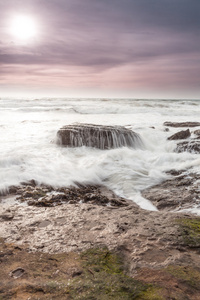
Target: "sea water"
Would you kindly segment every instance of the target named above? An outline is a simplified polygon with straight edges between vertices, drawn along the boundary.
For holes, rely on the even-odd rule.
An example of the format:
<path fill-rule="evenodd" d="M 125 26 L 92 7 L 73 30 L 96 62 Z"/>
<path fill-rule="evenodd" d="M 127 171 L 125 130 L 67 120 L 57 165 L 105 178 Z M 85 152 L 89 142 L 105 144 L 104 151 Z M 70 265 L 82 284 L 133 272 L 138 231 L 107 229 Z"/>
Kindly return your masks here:
<path fill-rule="evenodd" d="M 186 152 L 180 153 L 174 152 L 177 142 L 166 140 L 169 136 L 182 129 L 170 127 L 168 132 L 163 124 L 166 121 L 177 122 L 200 121 L 200 100 L 152 100 L 122 99 L 51 99 L 47 98 L 39 99 L 12 99 L 0 98 L 0 192 L 4 192 L 11 186 L 34 179 L 39 184 L 44 183 L 56 187 L 76 185 L 77 183 L 86 184 L 103 184 L 120 196 L 133 200 L 144 209 L 156 210 L 153 204 L 141 196 L 141 191 L 149 187 L 160 183 L 169 177 L 166 172 L 173 169 L 178 170 L 186 169 L 190 172 L 200 173 L 200 155 Z M 126 147 L 108 150 L 102 150 L 88 147 L 66 148 L 57 144 L 57 132 L 62 126 L 77 123 L 81 123 L 105 125 L 119 125 L 124 126 L 138 133 L 143 141 L 144 145 L 143 149 L 134 149 Z M 200 207 L 195 207 L 193 211 L 200 215 Z"/>

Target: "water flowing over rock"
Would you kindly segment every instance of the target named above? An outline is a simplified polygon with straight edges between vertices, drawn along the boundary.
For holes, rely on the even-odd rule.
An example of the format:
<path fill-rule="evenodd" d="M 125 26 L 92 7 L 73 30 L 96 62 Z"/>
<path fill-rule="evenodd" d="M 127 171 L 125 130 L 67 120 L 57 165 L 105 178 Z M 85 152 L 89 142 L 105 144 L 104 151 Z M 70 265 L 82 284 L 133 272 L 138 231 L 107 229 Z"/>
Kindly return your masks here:
<path fill-rule="evenodd" d="M 200 153 L 200 140 L 196 139 L 193 139 L 189 141 L 185 141 L 181 143 L 178 143 L 177 146 L 176 151 L 177 153 L 186 152 L 184 151 L 188 152 L 198 154 Z"/>
<path fill-rule="evenodd" d="M 109 149 L 122 147 L 141 148 L 143 147 L 143 143 L 139 135 L 131 130 L 121 126 L 108 126 L 88 124 L 75 124 L 69 125 L 63 127 L 59 130 L 57 134 L 58 140 L 58 144 L 70 147 L 80 147 L 82 146 L 93 147 L 101 149 Z"/>

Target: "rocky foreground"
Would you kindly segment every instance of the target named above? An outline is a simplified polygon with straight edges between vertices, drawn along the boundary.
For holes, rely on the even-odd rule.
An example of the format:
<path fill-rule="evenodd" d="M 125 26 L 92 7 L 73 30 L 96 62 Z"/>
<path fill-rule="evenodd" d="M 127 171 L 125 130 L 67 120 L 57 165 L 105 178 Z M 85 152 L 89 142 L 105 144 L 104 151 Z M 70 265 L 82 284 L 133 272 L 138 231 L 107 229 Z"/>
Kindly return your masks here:
<path fill-rule="evenodd" d="M 0 299 L 200 299 L 200 219 L 185 213 L 153 212 L 142 210 L 134 203 L 118 197 L 103 187 L 84 187 L 56 190 L 46 186 L 37 186 L 33 181 L 18 187 L 11 187 L 9 196 L 1 196 L 2 199 L 14 197 L 18 199 L 19 203 L 8 207 L 2 204 L 0 215 L 0 233 L 1 239 L 0 246 L 1 276 Z"/>
<path fill-rule="evenodd" d="M 19 186 L 13 186 L 4 194 L 0 196 L 1 205 L 0 212 L 0 260 L 1 264 L 0 281 L 0 299 L 94 299 L 132 299 L 161 300 L 165 299 L 184 300 L 200 300 L 200 218 L 185 212 L 188 208 L 200 206 L 199 185 L 200 175 L 184 170 L 179 171 L 173 170 L 168 174 L 172 177 L 162 183 L 143 191 L 142 195 L 153 203 L 159 211 L 147 211 L 140 208 L 133 202 L 120 198 L 104 187 L 98 186 L 80 186 L 69 188 L 54 188 L 50 186 L 38 185 L 34 180 L 23 183 Z M 176 134 L 169 139 L 185 140 L 177 145 L 177 152 L 187 151 L 199 153 L 199 132 L 194 133 L 195 137 L 190 138 L 191 134 L 188 129 Z M 194 127 L 200 125 L 195 123 L 174 123 L 166 122 L 165 126 L 180 127 Z M 195 143 L 196 147 L 190 147 L 191 143 Z"/>

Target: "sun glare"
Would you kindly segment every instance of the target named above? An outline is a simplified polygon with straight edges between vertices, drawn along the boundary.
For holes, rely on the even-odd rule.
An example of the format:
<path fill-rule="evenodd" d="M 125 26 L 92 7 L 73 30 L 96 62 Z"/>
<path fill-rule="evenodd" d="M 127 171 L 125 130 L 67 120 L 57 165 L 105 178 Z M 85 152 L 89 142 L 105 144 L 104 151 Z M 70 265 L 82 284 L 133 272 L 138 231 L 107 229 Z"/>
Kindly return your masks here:
<path fill-rule="evenodd" d="M 22 40 L 20 41 L 25 41 L 29 40 L 33 38 L 37 35 L 37 26 L 35 22 L 31 17 L 27 16 L 18 16 L 14 18 L 11 23 L 11 32 L 13 36 L 17 39 Z"/>

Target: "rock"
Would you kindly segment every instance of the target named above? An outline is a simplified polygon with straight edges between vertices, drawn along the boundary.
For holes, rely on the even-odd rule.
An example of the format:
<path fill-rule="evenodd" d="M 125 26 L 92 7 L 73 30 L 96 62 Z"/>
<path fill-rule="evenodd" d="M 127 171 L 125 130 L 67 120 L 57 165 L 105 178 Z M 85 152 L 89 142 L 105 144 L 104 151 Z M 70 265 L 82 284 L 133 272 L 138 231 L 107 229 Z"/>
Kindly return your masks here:
<path fill-rule="evenodd" d="M 182 142 L 177 144 L 177 147 L 175 151 L 178 153 L 184 152 L 187 151 L 187 152 L 199 154 L 200 152 L 200 140 L 194 139 L 193 140 Z"/>
<path fill-rule="evenodd" d="M 68 125 L 63 127 L 58 131 L 57 135 L 58 139 L 58 143 L 64 146 L 73 147 L 80 147 L 82 146 L 93 147 L 101 149 L 108 149 L 121 147 L 125 146 L 135 148 L 143 148 L 143 143 L 139 135 L 131 130 L 124 127 L 118 126 L 109 126 L 86 124 L 75 124 L 73 125 Z"/>
<path fill-rule="evenodd" d="M 200 136 L 200 128 L 199 130 L 195 130 L 194 133 L 195 134 L 199 136 Z"/>
<path fill-rule="evenodd" d="M 189 137 L 190 137 L 191 134 L 188 128 L 187 130 L 178 132 L 173 135 L 169 137 L 168 136 L 168 140 L 174 140 L 185 139 Z"/>
<path fill-rule="evenodd" d="M 9 275 L 14 278 L 16 279 L 22 276 L 25 272 L 26 271 L 22 268 L 20 267 L 16 269 L 12 271 L 11 271 Z"/>
<path fill-rule="evenodd" d="M 97 186 L 87 185 L 88 186 L 79 185 L 78 187 L 74 187 L 64 188 L 66 187 L 56 188 L 44 185 L 36 186 L 29 185 L 25 182 L 20 186 L 16 188 L 17 200 L 23 202 L 27 202 L 28 205 L 42 207 L 52 207 L 66 203 L 70 204 L 85 203 L 93 204 L 97 205 L 104 206 L 110 205 L 114 207 L 120 207 L 128 205 L 128 201 L 116 195 L 105 187 L 101 186 Z M 1 219 L 9 221 L 15 216 L 10 213 L 7 213 L 0 216 Z"/>
<path fill-rule="evenodd" d="M 147 189 L 142 192 L 142 196 L 149 200 L 160 210 L 165 210 L 169 211 L 173 209 L 182 209 L 192 207 L 196 204 L 198 205 L 200 201 L 200 198 L 198 186 L 198 181 L 200 178 L 200 176 L 192 173 L 187 176 L 183 174 L 181 175 L 175 176 L 171 179 L 167 180 L 160 184 Z M 171 173 L 174 174 L 174 172 Z"/>
<path fill-rule="evenodd" d="M 200 122 L 164 122 L 163 126 L 164 124 L 164 126 L 177 127 L 195 127 L 200 126 Z"/>
<path fill-rule="evenodd" d="M 3 213 L 5 214 L 1 214 L 0 217 L 1 219 L 5 221 L 9 221 L 13 219 L 14 218 L 14 214 L 10 213 Z"/>

